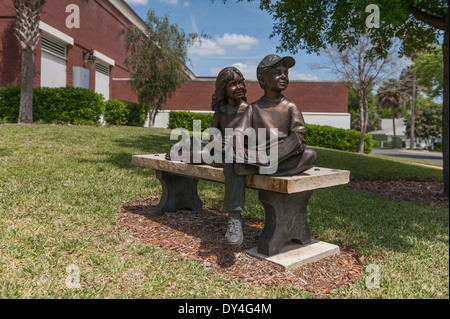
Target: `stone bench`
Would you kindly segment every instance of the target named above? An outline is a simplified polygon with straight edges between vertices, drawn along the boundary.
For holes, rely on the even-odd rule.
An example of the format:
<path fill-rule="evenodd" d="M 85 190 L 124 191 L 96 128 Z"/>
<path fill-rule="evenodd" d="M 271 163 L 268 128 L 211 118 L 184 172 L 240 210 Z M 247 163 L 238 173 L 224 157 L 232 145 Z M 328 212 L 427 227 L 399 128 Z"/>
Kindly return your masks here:
<path fill-rule="evenodd" d="M 265 224 L 258 241 L 258 253 L 267 256 L 276 255 L 286 243 L 293 241 L 303 245 L 311 243 L 311 231 L 307 221 L 307 205 L 314 189 L 317 189 L 346 184 L 350 181 L 350 171 L 315 167 L 299 175 L 280 177 L 273 177 L 265 175 L 246 175 L 246 187 L 259 190 L 259 199 L 265 208 Z M 157 213 L 161 215 L 165 213 L 183 208 L 195 210 L 202 210 L 203 201 L 198 197 L 197 186 L 199 179 L 215 182 L 224 183 L 225 179 L 222 168 L 217 168 L 206 165 L 187 164 L 182 162 L 165 160 L 165 154 L 152 154 L 150 155 L 138 155 L 132 156 L 132 164 L 137 166 L 154 169 L 162 187 L 162 196 L 157 207 Z"/>

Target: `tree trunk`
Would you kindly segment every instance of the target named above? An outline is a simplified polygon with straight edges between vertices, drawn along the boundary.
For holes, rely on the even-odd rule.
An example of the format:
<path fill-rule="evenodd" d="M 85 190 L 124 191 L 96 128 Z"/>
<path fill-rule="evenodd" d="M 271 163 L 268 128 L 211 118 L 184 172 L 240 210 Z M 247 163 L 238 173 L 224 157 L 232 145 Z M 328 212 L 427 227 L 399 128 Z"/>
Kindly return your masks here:
<path fill-rule="evenodd" d="M 360 154 L 364 154 L 364 143 L 365 135 L 367 130 L 368 118 L 368 100 L 367 96 L 365 92 L 360 92 L 359 96 L 358 97 L 360 109 L 360 138 L 358 148 L 358 153 Z"/>
<path fill-rule="evenodd" d="M 396 116 L 395 115 L 395 109 L 396 108 L 392 107 L 392 112 L 393 126 L 393 130 L 394 138 L 396 137 L 396 133 L 395 120 Z"/>
<path fill-rule="evenodd" d="M 414 143 L 415 137 L 415 121 L 416 101 L 417 94 L 416 85 L 417 77 L 415 73 L 413 73 L 412 101 L 411 113 L 410 124 L 410 148 L 412 151 L 415 147 Z"/>
<path fill-rule="evenodd" d="M 34 52 L 27 50 L 22 50 L 21 81 L 21 87 L 20 106 L 18 124 L 28 124 L 33 122 L 33 93 L 34 71 Z"/>
<path fill-rule="evenodd" d="M 157 109 L 157 108 L 153 106 L 149 106 L 149 127 L 152 128 L 154 127 L 154 122 L 156 117 Z"/>
<path fill-rule="evenodd" d="M 443 108 L 442 119 L 443 123 L 442 128 L 443 164 L 444 191 L 445 196 L 449 196 L 449 66 L 449 21 L 447 13 L 446 26 L 446 30 L 444 36 L 443 53 L 444 65 L 443 98 Z"/>

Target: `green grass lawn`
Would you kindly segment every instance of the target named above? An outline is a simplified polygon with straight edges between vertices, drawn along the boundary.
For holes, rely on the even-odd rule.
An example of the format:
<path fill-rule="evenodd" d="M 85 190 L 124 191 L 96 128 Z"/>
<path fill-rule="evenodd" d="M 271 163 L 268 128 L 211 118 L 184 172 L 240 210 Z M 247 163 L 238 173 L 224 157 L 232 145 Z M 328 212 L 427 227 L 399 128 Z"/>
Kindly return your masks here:
<path fill-rule="evenodd" d="M 131 156 L 137 154 L 162 153 L 170 149 L 170 130 L 123 127 L 93 127 L 34 125 L 30 126 L 0 125 L 0 298 L 313 298 L 314 294 L 292 288 L 269 288 L 257 287 L 237 279 L 231 279 L 207 269 L 199 263 L 185 260 L 176 254 L 143 244 L 116 221 L 119 206 L 131 200 L 160 195 L 161 190 L 152 170 L 131 166 Z M 365 284 L 370 275 L 362 276 L 354 287 L 335 291 L 329 298 L 449 298 L 449 209 L 429 207 L 420 204 L 396 202 L 390 198 L 359 192 L 343 185 L 314 192 L 309 205 L 309 221 L 314 237 L 358 251 L 365 257 L 367 265 L 377 265 L 381 279 L 377 288 L 370 288 Z M 442 180 L 442 171 L 386 159 L 319 148 L 315 148 L 318 154 L 318 166 L 350 170 L 353 178 L 364 179 L 403 178 L 411 180 Z M 223 185 L 200 181 L 199 192 L 205 207 L 220 208 L 223 203 Z M 260 220 L 264 218 L 263 208 L 258 200 L 256 191 L 248 190 L 246 218 Z M 67 280 L 71 278 L 70 265 L 76 265 L 80 271 L 80 289 L 67 288 Z"/>

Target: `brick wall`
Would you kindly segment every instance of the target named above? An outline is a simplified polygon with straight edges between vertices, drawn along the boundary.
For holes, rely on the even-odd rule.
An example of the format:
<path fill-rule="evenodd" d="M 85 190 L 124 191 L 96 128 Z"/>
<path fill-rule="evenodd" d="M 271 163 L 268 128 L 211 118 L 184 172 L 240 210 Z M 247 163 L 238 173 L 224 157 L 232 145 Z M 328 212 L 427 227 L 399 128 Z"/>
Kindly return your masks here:
<path fill-rule="evenodd" d="M 303 112 L 348 113 L 348 90 L 344 83 L 340 82 L 314 82 L 290 81 L 288 88 L 282 93 L 288 98 L 295 102 Z M 191 81 L 186 83 L 179 89 L 174 94 L 165 106 L 164 110 L 187 110 L 210 111 L 211 98 L 215 88 L 215 84 L 214 79 L 204 79 L 197 81 Z M 246 81 L 248 102 L 252 102 L 258 99 L 263 95 L 263 91 L 260 87 L 257 81 Z"/>
<path fill-rule="evenodd" d="M 40 19 L 47 24 L 73 38 L 75 43 L 67 46 L 66 81 L 67 85 L 72 85 L 73 79 L 73 66 L 80 66 L 87 67 L 83 60 L 83 51 L 96 50 L 107 56 L 115 61 L 115 65 L 110 68 L 110 99 L 119 99 L 137 101 L 135 96 L 131 91 L 129 84 L 125 81 L 113 81 L 112 78 L 129 78 L 130 74 L 123 62 L 127 54 L 123 37 L 118 37 L 119 30 L 131 23 L 107 0 L 92 0 L 87 3 L 80 0 L 47 0 Z M 14 81 L 20 84 L 20 69 L 19 44 L 13 33 L 12 25 L 14 24 L 15 18 L 13 9 L 12 0 L 2 0 L 0 4 L 0 33 L 1 39 L 0 48 L 1 52 L 0 59 L 0 86 L 4 86 Z M 69 4 L 77 4 L 80 10 L 80 28 L 67 28 L 65 19 L 71 14 L 65 10 Z M 35 69 L 35 85 L 40 86 L 40 63 L 41 49 L 40 42 L 36 50 Z M 89 70 L 90 88 L 95 89 L 95 68 Z"/>
<path fill-rule="evenodd" d="M 1 87 L 14 82 L 20 82 L 20 64 L 18 63 L 20 60 L 20 56 L 19 44 L 13 33 L 15 20 L 15 14 L 13 8 L 12 1 L 6 1 L 2 0 L 0 3 L 0 87 Z"/>

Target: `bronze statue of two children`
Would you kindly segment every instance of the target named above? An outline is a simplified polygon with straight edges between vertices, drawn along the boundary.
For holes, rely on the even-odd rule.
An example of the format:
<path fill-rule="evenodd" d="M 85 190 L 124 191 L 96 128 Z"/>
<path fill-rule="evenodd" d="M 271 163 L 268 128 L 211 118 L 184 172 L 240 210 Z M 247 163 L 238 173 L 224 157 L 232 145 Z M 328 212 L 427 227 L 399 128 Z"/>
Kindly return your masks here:
<path fill-rule="evenodd" d="M 243 222 L 242 213 L 245 209 L 245 191 L 246 175 L 257 174 L 267 174 L 273 176 L 287 176 L 299 174 L 313 167 L 317 158 L 314 150 L 307 148 L 305 138 L 306 128 L 302 113 L 298 106 L 282 94 L 289 84 L 289 69 L 295 65 L 295 60 L 290 56 L 282 57 L 272 54 L 265 57 L 259 64 L 257 68 L 257 79 L 265 94 L 258 101 L 247 103 L 245 80 L 241 72 L 233 67 L 224 68 L 218 75 L 216 81 L 216 88 L 212 98 L 211 109 L 215 111 L 211 125 L 212 131 L 220 131 L 220 136 L 210 134 L 210 142 L 216 138 L 221 139 L 221 160 L 208 164 L 223 167 L 225 178 L 225 188 L 224 209 L 228 214 L 228 224 L 225 236 L 229 244 L 236 248 L 243 243 Z M 206 148 L 200 148 L 200 152 L 211 154 L 217 149 Z M 169 152 L 166 158 L 170 159 Z"/>

